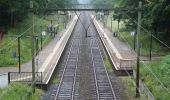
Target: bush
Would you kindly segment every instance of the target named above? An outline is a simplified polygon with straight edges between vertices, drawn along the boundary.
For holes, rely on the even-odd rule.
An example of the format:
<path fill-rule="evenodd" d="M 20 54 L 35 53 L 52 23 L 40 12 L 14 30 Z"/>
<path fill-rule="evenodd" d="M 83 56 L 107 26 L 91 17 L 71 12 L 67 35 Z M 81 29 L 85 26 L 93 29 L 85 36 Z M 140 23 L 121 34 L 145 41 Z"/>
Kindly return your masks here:
<path fill-rule="evenodd" d="M 8 88 L 2 89 L 0 91 L 1 97 L 0 95 L 0 100 L 39 100 L 41 99 L 41 95 L 43 94 L 42 90 L 36 89 L 36 92 L 34 93 L 32 93 L 32 87 L 26 84 L 18 83 L 12 83 L 14 84 L 10 84 Z"/>

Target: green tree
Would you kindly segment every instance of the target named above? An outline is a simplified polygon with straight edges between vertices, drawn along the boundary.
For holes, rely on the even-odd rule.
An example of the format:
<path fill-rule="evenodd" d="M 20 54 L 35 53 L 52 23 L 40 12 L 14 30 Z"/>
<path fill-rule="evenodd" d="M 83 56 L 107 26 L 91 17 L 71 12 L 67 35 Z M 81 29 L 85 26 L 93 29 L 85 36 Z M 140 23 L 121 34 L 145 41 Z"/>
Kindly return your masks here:
<path fill-rule="evenodd" d="M 92 4 L 93 4 L 95 8 L 113 8 L 114 0 L 92 0 Z"/>

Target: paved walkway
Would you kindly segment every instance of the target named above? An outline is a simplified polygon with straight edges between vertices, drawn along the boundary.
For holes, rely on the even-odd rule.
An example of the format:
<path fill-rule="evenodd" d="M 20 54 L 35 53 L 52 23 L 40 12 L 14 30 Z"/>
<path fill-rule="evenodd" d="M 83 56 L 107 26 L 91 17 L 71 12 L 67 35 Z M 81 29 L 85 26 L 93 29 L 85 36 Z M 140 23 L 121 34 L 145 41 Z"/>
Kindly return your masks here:
<path fill-rule="evenodd" d="M 52 39 L 52 40 L 45 48 L 44 47 L 42 51 L 40 51 L 38 56 L 36 56 L 35 60 L 35 62 L 37 58 L 38 62 L 38 64 L 37 62 L 38 68 L 36 68 L 36 72 L 39 68 L 40 70 L 40 65 L 41 67 L 47 58 L 49 54 L 50 55 L 52 53 L 55 46 L 62 36 L 63 34 L 66 30 L 65 28 L 64 30 L 58 33 L 54 39 Z M 19 70 L 19 68 L 17 67 L 1 67 L 0 70 L 0 74 L 5 74 L 9 72 L 18 72 Z M 31 72 L 32 70 L 32 61 L 25 63 L 21 65 L 21 72 Z M 69 22 L 67 26 L 71 25 L 70 24 Z"/>
<path fill-rule="evenodd" d="M 104 43 L 105 41 L 105 46 L 107 47 L 106 49 L 108 50 L 111 57 L 111 59 L 115 66 L 117 70 L 119 70 L 130 69 L 125 67 L 130 67 L 130 65 L 135 64 L 137 56 L 136 52 L 131 48 L 129 44 L 121 41 L 116 37 L 114 37 L 112 32 L 110 32 L 110 30 L 106 27 L 104 27 L 104 24 L 99 21 L 95 19 L 94 21 L 96 26 L 97 26 L 97 30 L 99 31 L 99 34 L 103 41 Z M 150 58 L 148 57 L 142 57 L 144 56 L 140 57 L 141 61 L 146 61 L 146 62 L 150 61 Z M 162 59 L 163 56 L 160 56 L 156 57 L 152 57 L 152 60 L 158 60 Z M 132 61 L 132 63 L 130 62 L 127 61 Z M 122 67 L 124 68 L 121 68 Z"/>
<path fill-rule="evenodd" d="M 128 70 L 126 69 L 130 70 L 132 69 L 132 65 L 135 64 L 136 58 L 136 54 L 133 49 L 130 48 L 130 46 L 116 38 L 116 37 L 113 36 L 113 33 L 112 33 L 106 28 L 104 26 L 101 22 L 95 19 L 94 21 L 95 25 L 96 26 L 100 36 L 106 48 L 106 50 L 107 50 L 112 62 L 113 63 L 115 68 L 117 69 L 115 70 Z"/>

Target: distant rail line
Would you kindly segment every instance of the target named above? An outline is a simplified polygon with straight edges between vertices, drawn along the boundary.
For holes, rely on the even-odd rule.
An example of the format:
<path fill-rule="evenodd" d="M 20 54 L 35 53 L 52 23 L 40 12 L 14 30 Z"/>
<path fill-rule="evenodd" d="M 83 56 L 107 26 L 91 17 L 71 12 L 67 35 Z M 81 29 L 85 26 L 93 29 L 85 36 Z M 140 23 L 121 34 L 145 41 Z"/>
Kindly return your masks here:
<path fill-rule="evenodd" d="M 80 21 L 78 21 L 76 25 L 71 38 L 69 42 L 64 61 L 63 62 L 63 68 L 60 72 L 60 78 L 59 82 L 55 85 L 54 86 L 51 92 L 49 92 L 46 96 L 48 95 L 49 96 L 43 99 L 44 100 L 48 99 L 51 100 L 78 100 L 80 99 L 80 95 L 79 92 L 76 92 L 79 87 L 79 80 L 77 80 L 79 76 L 78 72 L 79 68 L 78 64 L 80 64 L 79 60 L 80 54 L 80 52 L 83 36 L 86 36 L 82 34 L 85 33 L 82 28 L 84 27 L 81 27 L 80 29 Z M 94 80 L 90 83 L 93 84 L 93 99 L 98 100 L 117 100 L 116 97 L 115 92 L 113 88 L 111 80 L 106 69 L 102 55 L 100 49 L 98 36 L 96 32 L 97 32 L 95 28 L 94 24 L 92 24 L 89 29 L 89 34 L 87 35 L 92 35 L 87 38 L 88 50 L 90 51 L 88 52 L 90 56 L 89 57 L 89 62 L 86 62 L 90 64 L 92 72 L 93 72 L 91 78 L 92 76 Z M 89 14 L 88 21 L 90 21 L 91 20 Z M 83 16 L 86 15 L 85 13 L 81 15 Z M 85 22 L 86 25 L 89 22 Z"/>

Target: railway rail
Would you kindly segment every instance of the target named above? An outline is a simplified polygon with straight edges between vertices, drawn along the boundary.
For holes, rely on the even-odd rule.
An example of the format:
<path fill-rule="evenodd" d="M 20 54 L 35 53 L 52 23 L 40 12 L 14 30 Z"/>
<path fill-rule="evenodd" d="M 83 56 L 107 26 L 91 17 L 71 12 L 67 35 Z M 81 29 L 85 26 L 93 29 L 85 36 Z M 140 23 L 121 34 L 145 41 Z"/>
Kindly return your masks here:
<path fill-rule="evenodd" d="M 112 84 L 109 76 L 104 63 L 100 50 L 98 43 L 96 38 L 92 38 L 90 42 L 91 50 L 91 54 L 93 66 L 94 74 L 95 78 L 96 90 L 97 96 L 97 100 L 116 100 L 116 98 L 114 90 L 112 86 Z"/>
<path fill-rule="evenodd" d="M 80 42 L 80 38 L 73 38 L 72 41 L 68 56 L 67 57 L 66 63 L 64 69 L 63 73 L 62 74 L 62 78 L 61 76 L 60 82 L 58 86 L 58 88 L 55 96 L 55 100 L 57 99 L 58 100 L 58 99 L 61 100 L 74 100 L 75 89 L 76 83 L 77 70 L 78 68 L 77 69 L 78 65 L 79 53 Z"/>
<path fill-rule="evenodd" d="M 101 49 L 99 45 L 100 41 L 99 37 L 95 28 L 94 24 L 91 24 L 90 14 L 84 13 L 80 15 L 80 18 L 76 25 L 72 35 L 69 43 L 68 44 L 68 49 L 67 49 L 58 73 L 59 78 L 59 82 L 54 85 L 50 88 L 50 91 L 46 93 L 46 94 L 43 98 L 43 100 L 77 100 L 84 99 L 81 94 L 83 90 L 79 90 L 81 89 L 85 89 L 84 86 L 86 86 L 90 85 L 91 86 L 90 90 L 88 87 L 85 94 L 88 92 L 93 94 L 91 94 L 83 95 L 87 97 L 89 96 L 88 100 L 118 100 L 116 94 L 114 90 L 113 84 L 105 66 L 103 57 L 102 56 Z M 85 62 L 89 64 L 88 65 L 89 70 L 84 70 L 85 75 L 86 77 L 82 80 L 86 80 L 90 81 L 86 83 L 80 82 L 82 81 L 80 78 L 82 74 L 80 72 L 84 73 L 83 72 L 82 67 L 86 68 Z M 86 45 L 87 47 L 85 51 L 89 54 L 86 54 L 87 62 L 83 61 L 81 61 L 83 57 L 80 57 L 83 55 L 80 53 L 84 53 L 84 50 L 82 50 L 82 47 Z M 91 25 L 88 30 L 89 31 L 82 29 L 87 26 L 88 26 L 89 22 Z M 86 34 L 87 32 L 88 34 L 89 38 L 85 38 Z M 81 26 L 84 22 L 85 26 Z M 85 72 L 85 71 L 89 71 L 90 72 Z M 89 78 L 90 79 L 85 79 L 85 78 Z M 89 75 L 87 74 L 92 73 Z M 83 19 L 86 18 L 88 19 Z M 92 96 L 91 98 L 89 97 Z"/>

